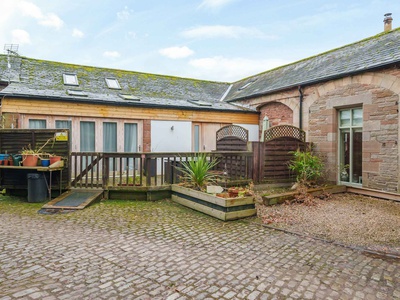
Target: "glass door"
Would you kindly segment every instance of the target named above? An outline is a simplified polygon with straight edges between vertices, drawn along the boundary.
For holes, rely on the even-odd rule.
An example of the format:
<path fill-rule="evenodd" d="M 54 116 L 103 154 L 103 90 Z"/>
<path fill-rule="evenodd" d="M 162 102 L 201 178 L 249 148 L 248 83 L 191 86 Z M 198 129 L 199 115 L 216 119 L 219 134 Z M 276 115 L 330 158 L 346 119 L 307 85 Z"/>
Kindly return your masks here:
<path fill-rule="evenodd" d="M 138 150 L 138 139 L 137 124 L 135 123 L 125 123 L 124 126 L 124 152 L 131 153 L 137 152 Z M 135 162 L 133 158 L 127 158 L 129 159 L 124 159 L 124 165 L 127 172 L 131 171 L 135 169 L 136 163 L 138 164 L 140 162 Z"/>
<path fill-rule="evenodd" d="M 113 122 L 103 122 L 103 152 L 117 152 L 117 123 Z M 110 158 L 109 165 L 109 167 L 113 172 L 114 168 L 114 160 Z"/>
<path fill-rule="evenodd" d="M 362 125 L 363 121 L 362 114 L 362 108 L 353 108 L 339 111 L 339 132 L 340 136 L 339 143 L 339 182 L 346 182 L 356 184 L 362 184 Z"/>

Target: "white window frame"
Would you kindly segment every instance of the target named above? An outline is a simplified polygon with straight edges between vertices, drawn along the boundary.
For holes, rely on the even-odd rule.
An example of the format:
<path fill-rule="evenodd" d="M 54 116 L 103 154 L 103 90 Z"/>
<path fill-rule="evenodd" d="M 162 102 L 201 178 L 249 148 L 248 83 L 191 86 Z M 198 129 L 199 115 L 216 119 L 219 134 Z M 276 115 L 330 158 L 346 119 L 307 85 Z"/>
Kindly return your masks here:
<path fill-rule="evenodd" d="M 363 122 L 361 122 L 361 125 L 353 125 L 353 111 L 357 109 L 361 109 L 362 114 L 363 112 L 363 107 L 358 106 L 356 107 L 352 107 L 338 110 L 338 163 L 339 161 L 338 168 L 339 169 L 338 176 L 338 180 L 341 184 L 357 186 L 362 186 L 362 181 L 357 183 L 352 180 L 354 175 L 353 164 L 354 151 L 353 144 L 353 140 L 354 140 L 353 136 L 355 132 L 360 132 L 360 130 L 362 134 L 363 128 Z M 349 142 L 350 150 L 348 174 L 349 176 L 349 181 L 341 181 L 341 173 L 343 165 L 342 150 L 343 145 L 342 144 L 342 133 L 347 131 L 350 135 Z M 341 126 L 341 112 L 348 111 L 350 112 L 350 121 L 348 126 Z M 359 178 L 362 178 L 362 174 L 358 174 Z"/>
<path fill-rule="evenodd" d="M 63 75 L 63 79 L 64 85 L 79 86 L 79 82 L 76 74 L 68 73 L 64 73 Z"/>
<path fill-rule="evenodd" d="M 108 88 L 113 89 L 121 89 L 121 87 L 117 79 L 115 78 L 105 78 L 106 83 Z"/>

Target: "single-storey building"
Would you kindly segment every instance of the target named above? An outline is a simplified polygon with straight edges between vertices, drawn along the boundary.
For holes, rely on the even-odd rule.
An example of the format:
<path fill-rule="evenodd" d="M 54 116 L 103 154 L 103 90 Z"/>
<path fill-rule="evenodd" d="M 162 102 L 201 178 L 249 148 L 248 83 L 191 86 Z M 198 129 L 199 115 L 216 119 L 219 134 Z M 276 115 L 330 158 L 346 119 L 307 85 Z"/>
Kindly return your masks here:
<path fill-rule="evenodd" d="M 263 129 L 267 123 L 271 126 L 286 124 L 297 126 L 306 132 L 307 141 L 313 143 L 316 151 L 324 158 L 328 180 L 361 187 L 398 193 L 400 186 L 399 150 L 400 40 L 400 29 L 390 30 L 364 40 L 284 66 L 231 83 L 206 81 L 126 71 L 82 66 L 7 55 L 0 55 L 0 88 L 2 124 L 3 128 L 72 128 L 73 151 L 209 151 L 215 149 L 215 132 L 224 125 L 233 124 L 242 126 L 249 130 L 251 140 L 262 140 Z"/>
<path fill-rule="evenodd" d="M 215 137 L 217 129 L 229 124 L 237 124 L 248 129 L 253 140 L 258 140 L 258 124 L 259 114 L 256 110 L 222 100 L 229 87 L 228 83 L 199 80 L 118 70 L 91 67 L 46 61 L 11 55 L 0 55 L 0 86 L 2 128 L 70 128 L 72 136 L 72 151 L 125 152 L 169 152 L 210 151 L 215 149 Z"/>

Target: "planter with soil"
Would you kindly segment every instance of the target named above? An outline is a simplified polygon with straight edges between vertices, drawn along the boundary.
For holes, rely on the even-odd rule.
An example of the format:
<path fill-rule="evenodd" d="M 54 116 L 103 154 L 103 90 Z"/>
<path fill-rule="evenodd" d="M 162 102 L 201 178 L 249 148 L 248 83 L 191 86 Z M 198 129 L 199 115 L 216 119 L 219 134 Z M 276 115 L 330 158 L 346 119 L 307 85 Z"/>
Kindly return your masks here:
<path fill-rule="evenodd" d="M 263 195 L 262 197 L 264 205 L 270 205 L 281 204 L 287 201 L 293 200 L 299 193 L 298 191 L 294 191 L 292 192 L 288 192 L 279 194 L 267 195 Z M 338 193 L 342 193 L 346 192 L 347 188 L 346 186 L 340 185 L 330 185 L 332 186 L 328 186 L 316 188 L 312 188 L 307 190 L 308 193 L 313 196 L 317 196 L 321 195 L 325 193 L 332 194 Z"/>
<path fill-rule="evenodd" d="M 256 214 L 255 203 L 254 196 L 248 196 L 229 198 L 221 197 L 192 189 L 175 184 L 172 184 L 172 200 L 183 205 L 219 219 L 225 221 L 243 218 L 252 216 Z"/>

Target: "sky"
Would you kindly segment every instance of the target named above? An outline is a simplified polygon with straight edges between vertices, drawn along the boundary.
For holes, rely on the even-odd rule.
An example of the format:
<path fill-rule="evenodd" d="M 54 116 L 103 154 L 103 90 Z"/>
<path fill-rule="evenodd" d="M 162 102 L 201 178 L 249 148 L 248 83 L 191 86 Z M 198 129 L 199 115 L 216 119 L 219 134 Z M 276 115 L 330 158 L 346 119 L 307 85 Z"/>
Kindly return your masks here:
<path fill-rule="evenodd" d="M 293 62 L 376 35 L 383 31 L 384 13 L 393 13 L 393 29 L 400 26 L 400 3 L 396 0 L 369 0 L 359 1 L 339 0 L 335 1 L 297 0 L 274 1 L 269 0 L 73 0 L 0 0 L 0 48 L 10 44 L 18 45 L 18 53 L 25 57 L 83 65 L 225 82 L 232 82 Z"/>

